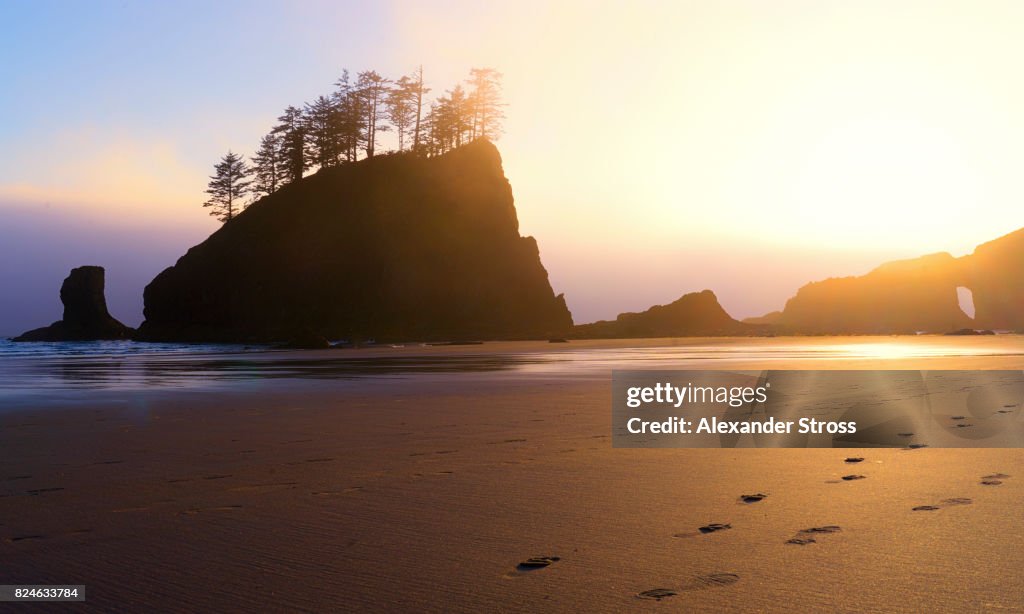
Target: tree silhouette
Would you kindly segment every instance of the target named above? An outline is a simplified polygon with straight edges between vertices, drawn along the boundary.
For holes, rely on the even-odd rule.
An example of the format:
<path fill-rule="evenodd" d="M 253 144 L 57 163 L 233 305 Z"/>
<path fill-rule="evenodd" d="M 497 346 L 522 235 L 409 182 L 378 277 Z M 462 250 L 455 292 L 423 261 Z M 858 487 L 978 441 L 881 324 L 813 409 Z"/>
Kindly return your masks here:
<path fill-rule="evenodd" d="M 405 148 L 405 140 L 414 126 L 416 110 L 416 83 L 407 76 L 403 76 L 396 82 L 394 87 L 389 90 L 386 101 L 388 119 L 394 128 L 398 138 L 398 149 L 402 152 Z"/>
<path fill-rule="evenodd" d="M 415 95 L 415 121 L 414 132 L 413 151 L 419 153 L 421 149 L 421 127 L 423 103 L 423 99 L 426 93 L 429 93 L 430 89 L 424 86 L 423 75 L 423 68 L 421 64 L 411 78 L 411 88 Z"/>
<path fill-rule="evenodd" d="M 275 193 L 283 184 L 285 179 L 285 160 L 283 150 L 283 139 L 280 134 L 270 133 L 262 138 L 256 153 L 252 158 L 255 179 L 252 189 L 253 197 Z"/>
<path fill-rule="evenodd" d="M 248 193 L 252 182 L 249 178 L 251 171 L 241 155 L 233 153 L 229 150 L 219 163 L 215 165 L 215 174 L 211 176 L 206 192 L 210 196 L 203 206 L 212 208 L 211 215 L 215 216 L 222 222 L 230 221 L 244 209 L 242 198 Z"/>
<path fill-rule="evenodd" d="M 505 118 L 502 109 L 505 105 L 501 101 L 501 83 L 502 73 L 492 68 L 473 68 L 470 72 L 470 77 L 467 81 L 471 88 L 469 96 L 472 116 L 470 134 L 470 139 L 481 138 L 495 138 L 501 133 L 501 120 Z"/>
<path fill-rule="evenodd" d="M 361 98 L 350 80 L 347 68 L 336 83 L 336 90 L 333 96 L 336 110 L 334 120 L 336 127 L 335 133 L 339 141 L 340 150 L 345 161 L 352 162 L 357 160 L 362 131 L 362 110 L 363 106 Z"/>
<path fill-rule="evenodd" d="M 365 129 L 363 136 L 365 151 L 368 158 L 374 156 L 378 131 L 383 132 L 389 127 L 380 123 L 389 81 L 374 71 L 359 72 L 356 90 L 362 103 L 362 111 Z"/>
<path fill-rule="evenodd" d="M 473 68 L 467 81 L 468 91 L 460 83 L 431 102 L 425 97 L 432 90 L 424 85 L 422 64 L 412 73 L 393 81 L 372 70 L 359 72 L 355 83 L 351 82 L 348 70 L 344 70 L 332 93 L 315 99 L 301 108 L 288 105 L 270 132 L 261 139 L 251 168 L 240 155 L 229 152 L 216 167 L 207 191 L 210 197 L 204 204 L 221 221 L 230 220 L 244 209 L 241 196 L 250 193 L 254 199 L 272 194 L 287 184 L 299 180 L 311 167 L 326 168 L 359 160 L 361 150 L 367 158 L 374 156 L 379 145 L 378 134 L 394 128 L 399 152 L 409 150 L 424 156 L 440 155 L 477 138 L 495 139 L 500 135 L 504 104 L 501 99 L 501 73 L 492 68 Z"/>
<path fill-rule="evenodd" d="M 288 106 L 283 115 L 278 118 L 278 125 L 273 129 L 272 133 L 280 136 L 282 140 L 282 151 L 284 159 L 284 174 L 285 182 L 289 183 L 301 179 L 307 167 L 307 159 L 305 151 L 306 130 L 305 121 L 301 110 L 293 106 Z"/>
<path fill-rule="evenodd" d="M 442 154 L 471 140 L 472 118 L 472 107 L 461 85 L 456 85 L 453 89 L 448 91 L 445 96 L 441 96 L 432 104 L 428 117 L 429 139 L 429 155 L 436 155 Z"/>
<path fill-rule="evenodd" d="M 309 165 L 323 168 L 339 164 L 341 160 L 342 144 L 338 134 L 339 122 L 335 119 L 338 112 L 335 102 L 324 96 L 320 96 L 312 103 L 306 105 L 304 114 L 306 131 L 305 136 L 308 147 L 307 154 Z"/>

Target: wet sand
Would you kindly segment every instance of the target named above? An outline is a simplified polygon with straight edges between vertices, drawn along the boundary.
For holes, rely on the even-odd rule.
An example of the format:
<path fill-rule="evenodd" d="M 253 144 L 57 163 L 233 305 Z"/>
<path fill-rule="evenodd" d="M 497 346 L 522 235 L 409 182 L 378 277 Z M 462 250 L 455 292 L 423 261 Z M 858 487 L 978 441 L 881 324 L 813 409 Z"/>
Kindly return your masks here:
<path fill-rule="evenodd" d="M 41 583 L 86 584 L 88 601 L 70 608 L 93 611 L 652 611 L 1024 611 L 1024 532 L 1019 522 L 1024 483 L 1024 451 L 1001 449 L 634 450 L 610 448 L 609 377 L 599 360 L 596 367 L 566 373 L 556 368 L 418 374 L 350 380 L 282 378 L 216 390 L 78 391 L 73 403 L 10 407 L 0 415 L 0 584 Z M 1016 351 L 958 356 L 812 359 L 785 357 L 772 361 L 772 368 L 1024 368 Z M 489 345 L 418 350 L 453 355 L 563 351 L 544 344 Z M 734 351 L 728 368 L 764 368 L 763 361 L 744 363 Z M 752 340 L 701 341 L 726 349 Z M 17 611 L 51 611 L 53 605 L 37 604 Z M 288 353 L 314 362 L 322 353 Z M 588 342 L 595 349 L 629 346 Z M 1018 338 L 997 341 L 1012 350 Z"/>

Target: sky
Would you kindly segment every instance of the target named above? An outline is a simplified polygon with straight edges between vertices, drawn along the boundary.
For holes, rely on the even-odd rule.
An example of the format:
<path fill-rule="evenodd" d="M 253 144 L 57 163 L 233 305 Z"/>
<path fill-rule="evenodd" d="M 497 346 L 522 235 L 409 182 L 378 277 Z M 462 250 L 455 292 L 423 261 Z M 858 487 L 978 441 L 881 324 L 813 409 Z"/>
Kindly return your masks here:
<path fill-rule="evenodd" d="M 249 155 L 283 109 L 328 93 L 344 67 L 399 77 L 421 64 L 435 94 L 453 86 L 479 65 L 503 72 L 507 121 L 499 146 L 515 196 L 522 232 L 536 237 L 555 292 L 564 292 L 576 322 L 585 322 L 672 301 L 687 292 L 711 288 L 734 317 L 747 317 L 779 309 L 801 285 L 825 277 L 862 274 L 887 260 L 943 251 L 963 256 L 978 244 L 1024 226 L 1024 183 L 1019 179 L 1024 163 L 1024 37 L 1018 36 L 1024 5 L 1012 2 L 642 2 L 434 2 L 27 2 L 0 0 L 0 307 L 0 334 L 13 334 L 60 319 L 59 284 L 72 266 L 104 265 L 111 313 L 132 326 L 142 320 L 142 289 L 149 280 L 218 226 L 201 206 L 211 167 L 229 148 Z"/>

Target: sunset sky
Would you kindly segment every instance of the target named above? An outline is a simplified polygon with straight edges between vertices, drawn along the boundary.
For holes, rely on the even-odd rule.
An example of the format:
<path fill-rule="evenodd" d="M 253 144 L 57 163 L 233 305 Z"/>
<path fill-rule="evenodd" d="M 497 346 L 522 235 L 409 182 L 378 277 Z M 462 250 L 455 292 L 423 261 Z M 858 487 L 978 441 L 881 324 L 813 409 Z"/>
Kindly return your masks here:
<path fill-rule="evenodd" d="M 684 293 L 711 287 L 731 314 L 740 318 L 780 308 L 802 283 L 825 277 L 863 273 L 885 260 L 937 251 L 968 254 L 975 245 L 1024 226 L 1024 36 L 1024 4 L 1009 2 L 433 2 L 0 2 L 0 220 L 0 334 L 12 334 L 60 318 L 59 283 L 73 265 L 105 265 L 111 312 L 133 326 L 141 320 L 141 292 L 146 282 L 218 226 L 200 205 L 211 165 L 229 148 L 249 155 L 284 107 L 328 93 L 344 67 L 399 77 L 421 63 L 434 93 L 454 85 L 474 66 L 492 66 L 505 74 L 506 134 L 498 143 L 514 190 L 523 234 L 535 235 L 556 292 L 564 292 L 577 323 L 673 300 Z"/>

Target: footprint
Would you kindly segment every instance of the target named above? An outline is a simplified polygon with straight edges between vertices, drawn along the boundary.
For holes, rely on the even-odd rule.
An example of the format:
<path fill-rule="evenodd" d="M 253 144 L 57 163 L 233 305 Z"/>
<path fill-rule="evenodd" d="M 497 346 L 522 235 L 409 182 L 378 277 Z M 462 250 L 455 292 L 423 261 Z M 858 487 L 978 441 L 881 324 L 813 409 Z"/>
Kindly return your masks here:
<path fill-rule="evenodd" d="M 738 574 L 727 572 L 717 572 L 711 574 L 695 576 L 693 580 L 682 587 L 682 590 L 697 590 L 705 588 L 712 588 L 730 585 L 736 583 L 740 577 Z"/>
<path fill-rule="evenodd" d="M 973 504 L 973 500 L 969 498 L 957 497 L 955 498 L 948 498 L 943 500 L 940 505 L 921 505 L 913 507 L 911 511 L 935 511 L 943 508 L 941 507 Z"/>
<path fill-rule="evenodd" d="M 840 532 L 841 528 L 836 525 L 823 525 L 825 526 L 813 527 L 800 530 L 792 537 L 784 543 L 803 546 L 817 543 L 817 537 L 824 535 Z"/>
<path fill-rule="evenodd" d="M 637 594 L 638 598 L 655 600 L 659 601 L 665 598 L 675 596 L 681 591 L 690 591 L 721 587 L 730 585 L 735 583 L 741 578 L 738 574 L 727 572 L 716 572 L 704 575 L 697 575 L 677 589 L 661 588 L 651 589 Z"/>
<path fill-rule="evenodd" d="M 761 493 L 757 493 L 755 494 L 747 494 L 741 495 L 740 500 L 741 502 L 749 504 L 754 503 L 761 501 L 768 496 L 767 494 Z"/>
<path fill-rule="evenodd" d="M 829 534 L 839 532 L 841 531 L 841 527 L 836 525 L 824 525 L 826 526 L 814 527 L 806 529 L 801 530 L 800 533 L 813 534 Z"/>
<path fill-rule="evenodd" d="M 560 557 L 556 556 L 540 556 L 536 557 L 532 557 L 519 563 L 516 570 L 523 571 L 527 571 L 545 568 L 556 562 L 560 561 Z"/>
<path fill-rule="evenodd" d="M 677 595 L 678 593 L 670 589 L 662 588 L 657 588 L 644 591 L 637 594 L 637 598 L 659 601 L 663 599 Z"/>
<path fill-rule="evenodd" d="M 700 533 L 707 534 L 719 531 L 731 529 L 731 524 L 725 523 L 710 523 L 710 524 L 703 526 L 698 529 Z"/>

